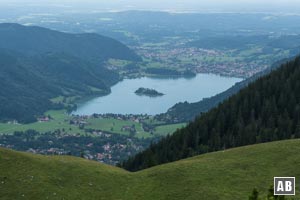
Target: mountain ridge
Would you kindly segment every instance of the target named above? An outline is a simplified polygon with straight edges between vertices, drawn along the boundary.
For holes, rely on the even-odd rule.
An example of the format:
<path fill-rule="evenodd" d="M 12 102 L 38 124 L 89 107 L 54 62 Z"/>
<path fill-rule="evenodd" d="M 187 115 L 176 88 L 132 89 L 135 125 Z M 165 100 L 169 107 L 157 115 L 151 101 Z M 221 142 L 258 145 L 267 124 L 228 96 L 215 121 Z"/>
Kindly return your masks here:
<path fill-rule="evenodd" d="M 101 62 L 107 59 L 112 58 L 136 61 L 140 60 L 140 57 L 136 55 L 133 51 L 123 44 L 111 38 L 94 33 L 88 33 L 74 34 L 57 31 L 37 26 L 25 26 L 13 23 L 2 23 L 0 26 L 0 48 L 12 50 L 28 55 L 34 55 L 47 53 L 49 52 L 64 53 L 94 62 Z"/>

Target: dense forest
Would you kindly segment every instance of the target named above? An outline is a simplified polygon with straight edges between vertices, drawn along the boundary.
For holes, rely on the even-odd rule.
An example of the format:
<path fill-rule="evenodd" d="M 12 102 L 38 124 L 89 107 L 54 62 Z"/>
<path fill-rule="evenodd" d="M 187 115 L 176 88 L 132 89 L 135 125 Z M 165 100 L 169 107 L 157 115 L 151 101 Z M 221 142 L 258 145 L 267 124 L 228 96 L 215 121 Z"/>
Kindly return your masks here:
<path fill-rule="evenodd" d="M 111 58 L 115 58 L 131 60 L 138 60 L 140 59 L 134 52 L 124 45 L 112 39 L 94 34 L 69 34 L 38 27 L 28 27 L 15 24 L 0 24 L 0 83 L 1 87 L 0 94 L 0 121 L 5 121 L 16 120 L 22 123 L 26 123 L 35 121 L 37 117 L 50 109 L 60 109 L 66 107 L 62 103 L 52 102 L 51 99 L 59 96 L 68 97 L 106 94 L 110 92 L 110 86 L 120 80 L 119 75 L 103 67 L 101 63 L 106 59 Z"/>
<path fill-rule="evenodd" d="M 197 118 L 185 128 L 178 130 L 172 135 L 167 136 L 158 143 L 152 144 L 149 148 L 119 165 L 133 172 L 139 170 L 164 163 L 170 162 L 200 154 L 246 145 L 300 137 L 300 57 L 297 58 L 282 65 L 279 69 L 275 70 L 268 75 L 262 77 L 250 84 L 235 95 L 226 100 L 217 107 Z"/>
<path fill-rule="evenodd" d="M 107 94 L 110 90 L 110 86 L 120 80 L 119 75 L 99 66 L 96 67 L 88 62 L 75 57 L 70 56 L 63 54 L 53 54 L 41 55 L 33 57 L 29 57 L 13 52 L 4 50 L 0 50 L 0 82 L 1 86 L 0 95 L 0 121 L 16 120 L 23 123 L 35 121 L 36 117 L 41 114 L 50 109 L 59 109 L 63 108 L 63 104 L 58 104 L 50 101 L 51 99 L 59 96 L 70 97 L 75 96 L 96 95 Z"/>

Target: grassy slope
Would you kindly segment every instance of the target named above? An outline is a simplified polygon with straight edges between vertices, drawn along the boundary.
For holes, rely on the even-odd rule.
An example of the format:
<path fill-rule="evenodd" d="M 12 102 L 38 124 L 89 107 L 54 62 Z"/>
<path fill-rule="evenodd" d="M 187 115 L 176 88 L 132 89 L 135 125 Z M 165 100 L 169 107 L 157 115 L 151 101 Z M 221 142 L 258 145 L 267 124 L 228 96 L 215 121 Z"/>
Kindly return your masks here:
<path fill-rule="evenodd" d="M 0 148 L 0 199 L 49 199 L 145 199 L 207 199 L 246 199 L 255 186 L 264 193 L 272 183 L 274 176 L 296 176 L 296 180 L 300 180 L 300 140 L 290 140 L 278 142 L 268 143 L 238 148 L 199 156 L 133 173 L 128 172 L 121 169 L 73 157 L 48 157 L 17 152 Z M 296 191 L 299 192 L 299 184 L 296 184 Z"/>
<path fill-rule="evenodd" d="M 68 121 L 72 118 L 67 115 L 64 110 L 59 110 L 53 111 L 53 110 L 45 113 L 46 116 L 49 115 L 54 119 L 49 122 L 38 122 L 27 124 L 18 125 L 20 124 L 14 124 L 0 123 L 0 134 L 4 133 L 7 134 L 11 134 L 16 131 L 25 131 L 31 129 L 33 129 L 42 133 L 50 131 L 51 132 L 52 132 L 58 129 L 64 129 L 68 133 L 72 133 L 76 134 L 78 133 L 83 134 L 84 132 L 85 131 L 81 130 L 76 126 L 70 125 Z"/>
<path fill-rule="evenodd" d="M 177 124 L 173 124 L 158 126 L 154 129 L 156 130 L 155 133 L 157 135 L 159 135 L 166 136 L 166 135 L 174 133 L 175 130 L 182 128 L 186 126 L 186 123 L 179 123 Z"/>

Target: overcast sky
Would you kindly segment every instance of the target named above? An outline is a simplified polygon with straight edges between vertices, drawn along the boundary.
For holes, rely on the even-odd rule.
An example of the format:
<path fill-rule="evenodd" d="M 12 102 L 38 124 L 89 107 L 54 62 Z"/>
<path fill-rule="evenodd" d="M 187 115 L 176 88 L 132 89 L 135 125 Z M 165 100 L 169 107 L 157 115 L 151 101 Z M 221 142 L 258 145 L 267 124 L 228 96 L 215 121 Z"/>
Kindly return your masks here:
<path fill-rule="evenodd" d="M 232 11 L 237 12 L 273 12 L 300 12 L 300 0 L 0 0 L 0 6 L 6 6 L 14 4 L 21 7 L 38 6 L 47 6 L 68 7 L 72 9 L 81 10 L 137 10 L 141 9 L 146 10 L 161 10 L 184 11 L 223 11 L 228 12 Z"/>

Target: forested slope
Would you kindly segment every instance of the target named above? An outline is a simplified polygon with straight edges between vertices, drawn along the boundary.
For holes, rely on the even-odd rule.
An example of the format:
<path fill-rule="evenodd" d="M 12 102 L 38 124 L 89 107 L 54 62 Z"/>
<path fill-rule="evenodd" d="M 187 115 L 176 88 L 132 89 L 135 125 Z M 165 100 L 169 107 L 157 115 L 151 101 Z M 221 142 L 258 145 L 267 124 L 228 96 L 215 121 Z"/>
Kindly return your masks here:
<path fill-rule="evenodd" d="M 50 109 L 63 108 L 61 104 L 55 104 L 50 101 L 51 99 L 59 96 L 63 96 L 67 97 L 72 96 L 101 95 L 110 92 L 110 86 L 119 80 L 119 75 L 99 66 L 95 66 L 88 62 L 75 57 L 63 54 L 48 54 L 32 57 L 28 57 L 18 53 L 5 50 L 0 50 L 0 83 L 1 87 L 0 94 L 0 121 L 16 120 L 20 122 L 34 122 L 37 116 Z"/>
<path fill-rule="evenodd" d="M 50 109 L 63 108 L 63 104 L 54 104 L 50 99 L 61 96 L 66 97 L 97 95 L 102 95 L 110 92 L 110 87 L 121 79 L 118 74 L 103 67 L 102 63 L 110 58 L 114 58 L 135 61 L 140 59 L 133 51 L 123 44 L 113 39 L 95 34 L 74 34 L 64 33 L 39 27 L 25 26 L 14 24 L 6 23 L 0 25 L 0 83 L 1 87 L 0 94 L 0 121 L 16 120 L 22 123 L 35 121 L 37 117 Z"/>

